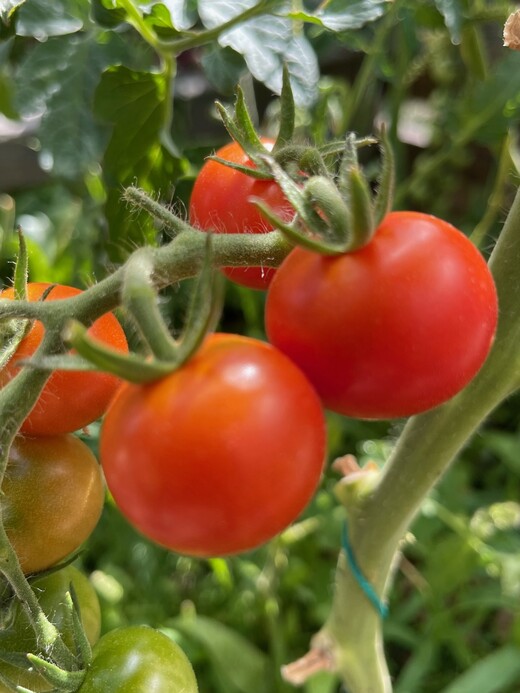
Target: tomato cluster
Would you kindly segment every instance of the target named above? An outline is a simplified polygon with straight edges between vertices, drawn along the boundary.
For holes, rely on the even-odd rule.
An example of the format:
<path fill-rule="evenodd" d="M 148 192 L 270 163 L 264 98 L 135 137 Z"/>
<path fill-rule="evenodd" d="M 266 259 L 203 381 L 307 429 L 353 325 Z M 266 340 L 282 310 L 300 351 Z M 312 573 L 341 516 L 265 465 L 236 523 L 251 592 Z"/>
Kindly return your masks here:
<path fill-rule="evenodd" d="M 495 334 L 498 311 L 494 280 L 481 254 L 461 232 L 442 220 L 415 212 L 388 213 L 365 247 L 333 256 L 295 247 L 277 271 L 254 267 L 223 269 L 232 280 L 253 288 L 268 288 L 265 315 L 268 342 L 232 334 L 210 334 L 188 360 L 168 375 L 144 384 L 122 384 L 111 374 L 57 371 L 51 376 L 11 448 L 0 501 L 5 529 L 26 575 L 50 568 L 79 547 L 95 526 L 105 500 L 101 469 L 88 447 L 71 433 L 105 413 L 100 436 L 100 458 L 107 485 L 122 514 L 145 536 L 174 551 L 200 557 L 234 554 L 256 548 L 286 528 L 306 508 L 320 481 L 327 447 L 324 407 L 352 418 L 385 419 L 419 414 L 448 400 L 469 383 L 485 361 Z M 197 683 L 184 653 L 169 638 L 147 627 L 131 627 L 106 634 L 96 645 L 79 693 L 157 689 L 197 693 Z M 293 214 L 279 186 L 271 181 L 257 179 L 215 161 L 207 161 L 196 181 L 190 206 L 190 220 L 201 229 L 221 233 L 265 233 L 271 228 L 250 200 L 257 196 L 288 220 Z M 99 606 L 87 580 L 70 567 L 35 581 L 43 608 L 71 646 L 72 634 L 59 605 L 71 581 L 78 596 L 85 629 L 92 644 L 99 637 Z M 0 631 L 0 652 L 37 651 L 34 634 L 16 600 L 2 606 L 14 624 Z M 17 375 L 19 360 L 31 357 L 42 340 L 43 326 L 35 321 L 0 374 L 0 387 Z M 114 316 L 107 313 L 90 327 L 91 335 L 120 352 L 128 350 L 123 331 Z M 49 691 L 40 675 L 4 661 L 0 673 L 20 685 Z M 29 284 L 28 300 L 56 300 L 76 295 L 78 290 L 62 286 Z M 249 168 L 254 165 L 234 142 L 216 153 L 220 158 Z M 0 297 L 15 298 L 9 289 Z"/>
<path fill-rule="evenodd" d="M 105 487 L 100 465 L 87 445 L 71 433 L 101 417 L 121 381 L 111 374 L 82 371 L 55 371 L 50 377 L 10 448 L 7 465 L 2 484 L 0 504 L 4 528 L 24 573 L 35 576 L 32 586 L 45 615 L 58 629 L 65 645 L 74 652 L 76 648 L 70 613 L 66 605 L 65 594 L 73 589 L 87 639 L 94 646 L 100 635 L 100 606 L 95 592 L 87 577 L 71 566 L 60 569 L 53 567 L 76 550 L 91 534 L 101 514 L 105 497 Z M 38 692 L 54 690 L 53 686 L 31 667 L 23 653 L 40 653 L 39 643 L 25 611 L 8 588 L 0 604 L 2 620 L 0 631 L 0 675 L 12 683 Z M 0 372 L 0 388 L 15 378 L 20 369 L 19 361 L 32 357 L 43 339 L 44 326 L 35 320 L 18 345 L 14 354 Z M 127 351 L 126 339 L 120 324 L 112 314 L 106 314 L 94 322 L 89 331 L 91 336 L 119 351 Z M 28 283 L 27 301 L 54 301 L 80 295 L 80 290 L 68 286 L 43 283 Z M 2 299 L 14 300 L 14 291 L 6 288 L 0 295 Z M 11 689 L 0 683 L 0 693 Z M 38 573 L 49 569 L 49 573 L 38 578 Z"/>

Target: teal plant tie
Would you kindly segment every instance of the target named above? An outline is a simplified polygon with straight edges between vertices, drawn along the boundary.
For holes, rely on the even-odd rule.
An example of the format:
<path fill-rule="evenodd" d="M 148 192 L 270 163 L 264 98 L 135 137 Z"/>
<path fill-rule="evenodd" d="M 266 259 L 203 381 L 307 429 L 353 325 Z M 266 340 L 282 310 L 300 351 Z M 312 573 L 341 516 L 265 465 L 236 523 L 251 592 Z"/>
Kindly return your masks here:
<path fill-rule="evenodd" d="M 388 605 L 380 599 L 374 588 L 364 575 L 359 567 L 349 540 L 347 522 L 345 521 L 342 528 L 342 547 L 345 553 L 350 568 L 357 582 L 366 596 L 383 619 L 388 615 Z"/>

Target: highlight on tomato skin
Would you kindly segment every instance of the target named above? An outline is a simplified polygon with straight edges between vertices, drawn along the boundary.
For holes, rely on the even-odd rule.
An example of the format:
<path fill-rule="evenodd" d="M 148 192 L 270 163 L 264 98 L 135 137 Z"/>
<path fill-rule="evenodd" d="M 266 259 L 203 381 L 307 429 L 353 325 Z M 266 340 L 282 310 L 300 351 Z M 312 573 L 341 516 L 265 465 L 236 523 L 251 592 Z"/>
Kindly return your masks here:
<path fill-rule="evenodd" d="M 120 379 L 110 373 L 86 371 L 55 371 L 51 375 L 31 412 L 21 426 L 21 432 L 33 436 L 57 435 L 71 432 L 81 429 L 99 418 L 105 411 L 116 390 L 121 384 Z M 128 347 L 124 331 L 117 319 L 112 313 L 107 313 L 94 322 L 89 329 L 89 335 L 110 347 L 122 352 L 128 352 Z M 17 361 L 32 357 L 43 337 L 44 329 L 40 322 L 35 321 L 29 332 L 20 343 L 16 352 L 8 363 L 0 372 L 0 388 L 10 381 L 19 371 Z M 38 301 L 48 288 L 52 287 L 44 300 L 51 301 L 68 298 L 80 294 L 82 290 L 69 286 L 35 282 L 27 284 L 28 301 Z M 14 292 L 12 288 L 7 288 L 0 293 L 0 298 L 14 300 Z"/>
<path fill-rule="evenodd" d="M 268 339 L 297 364 L 313 384 L 328 409 L 350 417 L 370 419 L 389 419 L 417 414 L 432 408 L 451 398 L 471 381 L 483 364 L 493 343 L 498 313 L 497 295 L 492 275 L 483 257 L 466 236 L 445 221 L 418 212 L 392 212 L 385 217 L 370 243 L 355 252 L 328 257 L 299 248 L 293 249 L 279 268 L 267 295 L 265 321 Z"/>
<path fill-rule="evenodd" d="M 93 657 L 87 669 L 85 677 L 77 693 L 198 693 L 198 686 L 193 668 L 186 655 L 180 646 L 161 632 L 146 626 L 134 625 L 117 628 L 105 634 L 93 648 Z"/>
<path fill-rule="evenodd" d="M 234 554 L 256 548 L 286 528 L 309 503 L 320 481 L 326 452 L 326 434 L 323 410 L 317 394 L 299 369 L 279 351 L 265 342 L 237 335 L 216 334 L 208 337 L 198 352 L 178 370 L 165 378 L 147 385 L 126 385 L 119 391 L 106 414 L 100 434 L 100 456 L 108 487 L 122 514 L 142 533 L 157 543 L 180 553 L 202 557 Z"/>
<path fill-rule="evenodd" d="M 218 233 L 264 233 L 274 230 L 272 226 L 249 199 L 253 197 L 261 199 L 279 215 L 287 221 L 293 217 L 294 210 L 275 181 L 256 179 L 225 165 L 209 159 L 203 165 L 197 177 L 192 191 L 189 208 L 190 223 L 197 228 Z M 267 289 L 277 269 L 266 267 L 225 267 L 222 272 L 231 280 L 240 285 L 256 289 Z M 254 168 L 253 163 L 236 142 L 231 142 L 218 150 L 215 155 L 230 162 Z M 267 138 L 261 138 L 264 145 L 269 149 L 273 146 L 274 140 Z"/>

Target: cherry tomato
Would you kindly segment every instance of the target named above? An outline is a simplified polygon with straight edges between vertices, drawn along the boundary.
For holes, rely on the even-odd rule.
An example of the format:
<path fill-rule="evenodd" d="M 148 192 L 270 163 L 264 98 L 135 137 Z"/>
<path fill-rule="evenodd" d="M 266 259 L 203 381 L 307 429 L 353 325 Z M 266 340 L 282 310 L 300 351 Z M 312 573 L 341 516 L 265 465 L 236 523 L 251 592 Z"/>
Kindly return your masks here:
<path fill-rule="evenodd" d="M 52 566 L 78 548 L 94 529 L 100 516 L 104 501 L 104 487 L 100 465 L 86 444 L 72 435 L 36 438 L 20 437 L 16 438 L 10 450 L 8 465 L 2 485 L 3 494 L 0 501 L 5 528 L 25 573 L 37 572 Z"/>
<path fill-rule="evenodd" d="M 100 437 L 101 458 L 108 486 L 123 515 L 139 530 L 154 541 L 178 552 L 198 556 L 231 554 L 251 549 L 270 539 L 293 521 L 310 500 L 320 479 L 325 453 L 325 429 L 323 412 L 318 397 L 304 376 L 290 360 L 267 343 L 237 335 L 217 334 L 209 337 L 198 352 L 178 370 L 161 380 L 147 385 L 125 385 L 119 392 L 106 414 Z"/>
<path fill-rule="evenodd" d="M 121 381 L 111 374 L 94 372 L 68 371 L 56 371 L 51 376 L 44 388 L 36 404 L 22 425 L 21 431 L 30 435 L 53 435 L 75 431 L 87 425 L 101 416 Z M 29 358 L 36 350 L 42 340 L 44 329 L 40 322 L 35 321 L 28 334 L 24 337 L 12 359 L 0 372 L 0 388 L 15 376 L 19 369 L 16 365 L 18 360 Z M 119 323 L 113 314 L 107 314 L 96 320 L 89 330 L 89 334 L 94 338 L 119 351 L 127 351 L 128 347 L 124 333 Z M 72 297 L 80 293 L 79 289 L 62 285 L 55 285 L 44 300 L 50 301 Z M 45 283 L 29 283 L 28 288 L 28 300 L 33 301 L 39 300 L 47 288 L 52 285 Z M 13 299 L 15 295 L 11 287 L 0 293 L 1 299 Z"/>
<path fill-rule="evenodd" d="M 65 596 L 72 585 L 77 598 L 82 622 L 89 642 L 93 645 L 99 640 L 101 621 L 100 605 L 95 591 L 87 577 L 72 565 L 32 581 L 32 587 L 45 614 L 58 629 L 66 645 L 74 651 L 74 638 L 68 610 L 65 605 Z M 26 614 L 19 601 L 13 599 L 2 604 L 2 626 L 0 630 L 0 653 L 40 653 L 35 634 Z M 26 671 L 0 660 L 0 672 L 16 684 L 38 692 L 52 690 L 53 686 L 49 684 L 38 674 L 33 671 Z M 0 693 L 8 693 L 8 689 L 0 683 Z"/>
<path fill-rule="evenodd" d="M 384 219 L 371 242 L 358 251 L 338 256 L 325 256 L 297 248 L 283 262 L 269 290 L 266 306 L 266 327 L 269 339 L 300 367 L 314 385 L 326 406 L 335 411 L 351 417 L 382 419 L 406 416 L 427 410 L 452 397 L 473 378 L 486 358 L 493 340 L 497 319 L 497 296 L 492 276 L 483 258 L 467 237 L 447 223 L 432 216 L 413 212 L 392 212 Z"/>
<path fill-rule="evenodd" d="M 114 630 L 103 636 L 95 647 L 93 653 L 93 659 L 87 670 L 86 678 L 77 692 L 81 693 L 197 693 L 198 687 L 191 664 L 180 647 L 165 635 L 151 628 L 144 626 L 133 626 Z"/>
<path fill-rule="evenodd" d="M 211 230 L 217 233 L 263 233 L 273 230 L 272 226 L 249 200 L 252 196 L 261 199 L 285 220 L 290 220 L 295 213 L 276 182 L 253 178 L 232 168 L 210 159 L 205 162 L 198 175 L 192 192 L 189 211 L 190 223 L 194 226 L 204 230 Z M 223 270 L 227 277 L 241 285 L 256 289 L 266 289 L 275 273 L 276 269 L 265 267 L 228 267 Z M 231 142 L 215 152 L 217 156 L 228 161 L 250 167 L 255 166 L 236 142 Z M 270 149 L 275 141 L 263 137 L 263 144 Z"/>

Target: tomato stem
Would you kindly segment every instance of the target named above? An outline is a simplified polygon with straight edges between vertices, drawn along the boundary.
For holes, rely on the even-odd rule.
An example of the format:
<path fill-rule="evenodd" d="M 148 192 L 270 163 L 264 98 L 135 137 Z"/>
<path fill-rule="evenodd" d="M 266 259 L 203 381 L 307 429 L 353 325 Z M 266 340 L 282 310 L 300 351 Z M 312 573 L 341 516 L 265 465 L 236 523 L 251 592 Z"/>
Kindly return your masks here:
<path fill-rule="evenodd" d="M 145 248 L 135 252 L 126 264 L 124 275 L 122 293 L 123 305 L 131 314 L 153 354 L 157 359 L 165 361 L 176 361 L 178 352 L 178 345 L 172 337 L 159 310 L 157 293 L 153 286 L 153 258 L 149 249 Z"/>
<path fill-rule="evenodd" d="M 56 627 L 48 620 L 43 611 L 21 568 L 18 558 L 7 536 L 2 522 L 0 522 L 0 571 L 9 582 L 16 596 L 22 605 L 35 631 L 38 642 L 45 653 L 52 656 L 53 660 L 64 667 L 75 667 L 75 660 L 73 655 L 64 643 Z"/>

